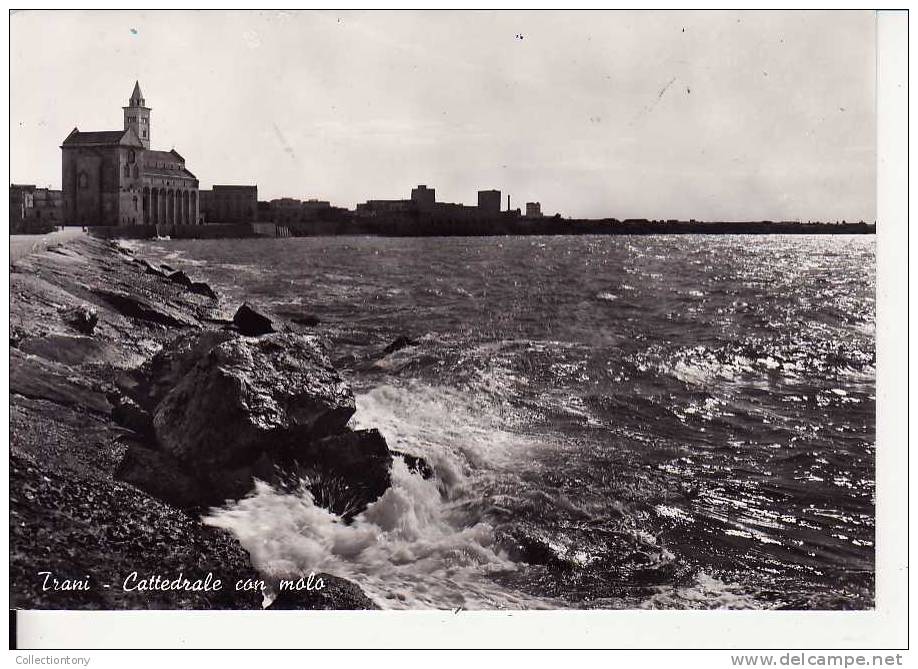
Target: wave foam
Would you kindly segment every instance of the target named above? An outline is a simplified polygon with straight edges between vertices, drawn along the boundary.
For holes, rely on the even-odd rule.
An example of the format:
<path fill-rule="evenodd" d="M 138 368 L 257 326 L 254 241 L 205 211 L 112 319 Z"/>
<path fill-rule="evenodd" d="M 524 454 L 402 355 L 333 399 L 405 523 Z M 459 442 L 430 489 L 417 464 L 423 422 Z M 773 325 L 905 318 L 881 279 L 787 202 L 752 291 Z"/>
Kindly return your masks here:
<path fill-rule="evenodd" d="M 459 414 L 464 407 L 451 392 L 408 390 L 384 386 L 357 397 L 358 412 L 354 421 L 356 427 L 375 426 L 384 434 L 391 446 L 426 457 L 437 474 L 430 481 L 409 470 L 402 458 L 394 458 L 391 473 L 391 487 L 349 525 L 330 512 L 315 505 L 310 492 L 283 493 L 260 481 L 251 495 L 227 507 L 212 510 L 204 522 L 231 531 L 249 552 L 255 566 L 264 573 L 276 577 L 322 571 L 353 580 L 383 608 L 546 608 L 552 604 L 505 589 L 487 577 L 491 574 L 513 571 L 518 567 L 495 542 L 493 527 L 475 518 L 464 494 L 470 477 L 483 465 L 502 464 L 511 445 L 509 435 L 501 436 L 486 413 L 478 412 L 475 419 Z"/>

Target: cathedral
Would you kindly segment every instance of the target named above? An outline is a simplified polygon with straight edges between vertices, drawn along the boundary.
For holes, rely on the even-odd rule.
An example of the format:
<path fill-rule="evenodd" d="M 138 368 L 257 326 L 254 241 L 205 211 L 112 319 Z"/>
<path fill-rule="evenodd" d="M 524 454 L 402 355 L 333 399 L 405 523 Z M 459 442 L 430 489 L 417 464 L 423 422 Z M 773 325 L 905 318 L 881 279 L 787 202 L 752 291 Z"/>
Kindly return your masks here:
<path fill-rule="evenodd" d="M 137 81 L 127 105 L 124 109 L 124 130 L 83 132 L 75 127 L 62 143 L 62 180 L 64 219 L 68 225 L 103 226 L 146 224 L 196 224 L 200 222 L 198 180 L 186 167 L 184 158 L 175 150 L 159 151 L 150 149 L 151 130 L 150 112 Z"/>

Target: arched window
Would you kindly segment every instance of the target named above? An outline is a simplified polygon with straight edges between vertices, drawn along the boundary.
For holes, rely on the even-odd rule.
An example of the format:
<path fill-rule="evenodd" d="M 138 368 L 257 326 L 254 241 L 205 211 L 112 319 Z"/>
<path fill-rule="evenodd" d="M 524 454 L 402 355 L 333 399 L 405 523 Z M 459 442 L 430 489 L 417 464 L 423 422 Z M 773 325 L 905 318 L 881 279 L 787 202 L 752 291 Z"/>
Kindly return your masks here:
<path fill-rule="evenodd" d="M 81 172 L 78 176 L 78 187 L 81 189 L 86 189 L 88 186 L 88 178 L 85 172 Z"/>
<path fill-rule="evenodd" d="M 124 168 L 124 177 L 126 177 L 126 178 L 130 177 L 130 167 L 127 165 L 125 165 Z"/>
<path fill-rule="evenodd" d="M 139 178 L 139 169 L 137 165 L 135 165 L 133 169 L 133 177 L 136 178 L 134 179 Z"/>
<path fill-rule="evenodd" d="M 128 162 L 133 164 L 135 161 L 135 152 L 131 149 L 128 154 Z"/>
<path fill-rule="evenodd" d="M 138 200 L 137 196 L 133 196 L 133 201 L 134 211 L 137 212 L 138 210 Z"/>

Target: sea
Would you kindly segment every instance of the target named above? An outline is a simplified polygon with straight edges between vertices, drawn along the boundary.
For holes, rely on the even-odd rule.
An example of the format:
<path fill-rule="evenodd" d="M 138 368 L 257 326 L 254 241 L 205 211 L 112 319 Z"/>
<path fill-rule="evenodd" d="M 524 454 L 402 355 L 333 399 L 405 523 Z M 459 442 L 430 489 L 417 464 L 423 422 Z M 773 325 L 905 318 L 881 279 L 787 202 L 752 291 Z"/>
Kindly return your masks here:
<path fill-rule="evenodd" d="M 215 285 L 230 312 L 245 299 L 282 319 L 313 316 L 335 363 L 356 391 L 355 428 L 378 428 L 393 449 L 425 458 L 435 474 L 426 479 L 396 457 L 390 489 L 349 524 L 315 504 L 308 493 L 283 492 L 261 482 L 249 497 L 207 513 L 206 522 L 233 531 L 265 573 L 324 572 L 352 579 L 383 608 L 546 609 L 865 609 L 874 607 L 875 529 L 875 240 L 874 236 L 562 236 L 417 238 L 347 237 L 141 242 L 142 253 Z M 404 347 L 386 350 L 399 337 Z"/>

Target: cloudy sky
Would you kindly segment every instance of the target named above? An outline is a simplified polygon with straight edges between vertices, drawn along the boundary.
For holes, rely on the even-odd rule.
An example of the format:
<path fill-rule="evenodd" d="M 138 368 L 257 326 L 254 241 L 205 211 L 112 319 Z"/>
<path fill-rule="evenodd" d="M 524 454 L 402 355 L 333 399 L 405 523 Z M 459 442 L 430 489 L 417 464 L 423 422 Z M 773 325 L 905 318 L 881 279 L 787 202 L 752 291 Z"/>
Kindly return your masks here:
<path fill-rule="evenodd" d="M 435 186 L 439 201 L 475 203 L 477 189 L 496 188 L 511 194 L 515 206 L 540 199 L 544 211 L 568 216 L 724 219 L 875 219 L 875 23 L 873 13 L 625 12 L 26 12 L 11 16 L 11 180 L 60 187 L 60 143 L 74 126 L 84 130 L 118 129 L 136 78 L 152 111 L 152 148 L 177 149 L 205 188 L 215 183 L 258 184 L 260 197 L 319 197 L 347 207 L 367 198 L 405 198 L 414 184 Z"/>

